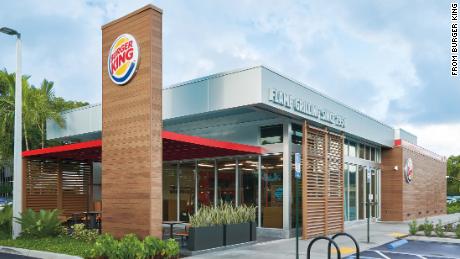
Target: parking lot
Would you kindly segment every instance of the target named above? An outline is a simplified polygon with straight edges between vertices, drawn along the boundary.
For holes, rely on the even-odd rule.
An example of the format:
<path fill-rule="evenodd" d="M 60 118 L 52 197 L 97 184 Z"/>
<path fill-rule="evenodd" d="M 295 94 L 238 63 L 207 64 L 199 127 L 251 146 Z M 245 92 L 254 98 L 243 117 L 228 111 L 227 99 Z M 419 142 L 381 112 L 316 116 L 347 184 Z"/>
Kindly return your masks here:
<path fill-rule="evenodd" d="M 437 242 L 415 241 L 408 241 L 408 243 L 397 248 L 393 249 L 389 249 L 386 244 L 361 252 L 360 258 L 365 259 L 413 259 L 460 259 L 460 244 Z M 356 255 L 351 255 L 344 258 L 350 259 L 356 258 Z"/>

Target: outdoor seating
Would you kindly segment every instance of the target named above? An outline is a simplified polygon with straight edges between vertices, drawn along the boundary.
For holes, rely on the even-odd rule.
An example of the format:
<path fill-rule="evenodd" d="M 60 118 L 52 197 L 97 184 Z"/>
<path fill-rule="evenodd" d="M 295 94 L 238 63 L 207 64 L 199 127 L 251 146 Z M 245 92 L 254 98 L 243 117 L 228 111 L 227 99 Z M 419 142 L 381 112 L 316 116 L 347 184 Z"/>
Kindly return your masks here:
<path fill-rule="evenodd" d="M 189 235 L 189 225 L 188 223 L 184 223 L 184 230 L 176 233 L 175 232 L 174 236 L 179 237 L 180 237 L 181 241 L 181 246 L 184 246 L 184 241 L 188 239 Z"/>

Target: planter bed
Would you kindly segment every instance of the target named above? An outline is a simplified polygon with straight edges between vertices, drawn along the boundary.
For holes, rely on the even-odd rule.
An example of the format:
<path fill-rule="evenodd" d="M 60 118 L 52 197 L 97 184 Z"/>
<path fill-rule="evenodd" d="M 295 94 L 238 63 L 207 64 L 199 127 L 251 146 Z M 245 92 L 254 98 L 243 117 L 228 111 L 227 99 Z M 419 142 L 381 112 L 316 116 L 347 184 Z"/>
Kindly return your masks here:
<path fill-rule="evenodd" d="M 248 221 L 247 223 L 243 223 L 235 224 L 224 225 L 224 245 L 230 245 L 248 242 L 250 241 L 251 231 L 251 225 Z"/>
<path fill-rule="evenodd" d="M 223 240 L 224 236 L 224 227 L 221 225 L 217 225 L 219 226 L 201 227 L 195 228 L 193 227 L 189 229 L 189 238 L 187 242 L 188 249 L 192 251 L 208 249 L 225 245 Z"/>

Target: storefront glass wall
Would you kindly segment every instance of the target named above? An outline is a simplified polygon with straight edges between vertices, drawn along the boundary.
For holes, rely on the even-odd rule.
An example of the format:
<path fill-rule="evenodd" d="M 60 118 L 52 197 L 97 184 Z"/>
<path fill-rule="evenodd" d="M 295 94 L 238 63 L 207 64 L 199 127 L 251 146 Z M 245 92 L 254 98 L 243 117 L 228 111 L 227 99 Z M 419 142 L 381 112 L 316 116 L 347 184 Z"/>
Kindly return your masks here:
<path fill-rule="evenodd" d="M 344 213 L 346 222 L 360 219 L 364 219 L 367 217 L 366 206 L 366 199 L 368 199 L 370 193 L 373 200 L 370 211 L 371 217 L 379 218 L 380 214 L 380 206 L 379 202 L 380 198 L 380 169 L 378 169 L 378 164 L 381 160 L 381 155 L 380 148 L 356 141 L 347 139 L 344 143 L 344 156 L 354 158 L 354 163 L 346 162 L 344 166 L 344 200 Z M 371 174 L 370 182 L 367 181 L 367 170 L 369 170 Z"/>
<path fill-rule="evenodd" d="M 218 192 L 218 203 L 230 203 L 235 204 L 236 192 L 236 163 L 237 163 L 235 158 L 226 158 L 217 160 L 218 180 L 217 188 Z"/>
<path fill-rule="evenodd" d="M 176 220 L 177 218 L 177 164 L 173 163 L 165 163 L 163 166 L 163 220 Z"/>
<path fill-rule="evenodd" d="M 244 156 L 187 161 L 182 161 L 175 163 L 165 162 L 163 166 L 163 188 L 164 220 L 176 220 L 179 212 L 179 220 L 189 221 L 189 215 L 193 215 L 196 209 L 202 206 L 215 206 L 222 201 L 239 205 L 243 204 L 256 206 L 261 208 L 261 226 L 272 228 L 282 228 L 283 220 L 283 178 L 282 153 L 265 155 L 260 158 L 261 163 L 259 179 L 259 156 Z M 260 190 L 261 194 L 259 198 L 259 181 L 261 182 Z M 177 199 L 177 193 L 179 193 L 179 206 Z M 257 223 L 259 212 L 257 211 Z"/>
<path fill-rule="evenodd" d="M 261 199 L 262 209 L 262 227 L 273 228 L 283 228 L 283 176 L 282 153 L 278 154 L 265 156 L 262 157 L 262 195 Z"/>
<path fill-rule="evenodd" d="M 215 171 L 215 165 L 214 160 L 200 160 L 197 162 L 198 176 L 198 206 L 214 206 L 214 193 Z"/>
<path fill-rule="evenodd" d="M 193 215 L 195 211 L 195 194 L 196 196 L 195 187 L 195 177 L 196 163 L 193 161 L 189 162 L 181 163 L 179 169 L 179 176 L 180 174 L 179 180 L 180 204 L 179 208 L 180 216 L 180 220 L 188 221 L 189 215 Z"/>

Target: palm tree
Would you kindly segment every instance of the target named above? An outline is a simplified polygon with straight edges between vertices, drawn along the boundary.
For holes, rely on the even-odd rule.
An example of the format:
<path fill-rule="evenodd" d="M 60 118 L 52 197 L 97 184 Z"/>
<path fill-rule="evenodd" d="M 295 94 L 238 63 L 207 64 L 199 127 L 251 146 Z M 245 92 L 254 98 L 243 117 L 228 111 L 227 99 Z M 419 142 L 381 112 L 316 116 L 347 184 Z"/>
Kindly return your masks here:
<path fill-rule="evenodd" d="M 65 126 L 64 120 L 60 112 L 55 109 L 54 103 L 56 98 L 53 90 L 54 83 L 45 79 L 41 83 L 40 88 L 37 89 L 36 102 L 34 106 L 34 111 L 33 120 L 39 131 L 40 132 L 41 146 L 43 148 L 45 147 L 46 133 L 46 120 L 51 119 L 55 121 L 61 128 Z"/>

